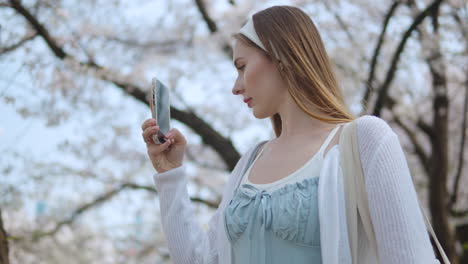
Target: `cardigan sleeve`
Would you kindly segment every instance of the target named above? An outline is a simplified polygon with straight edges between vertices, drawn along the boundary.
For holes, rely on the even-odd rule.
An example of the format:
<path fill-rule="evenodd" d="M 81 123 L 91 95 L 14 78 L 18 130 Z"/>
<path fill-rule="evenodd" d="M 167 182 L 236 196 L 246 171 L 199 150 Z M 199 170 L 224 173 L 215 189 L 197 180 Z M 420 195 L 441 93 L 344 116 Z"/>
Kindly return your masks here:
<path fill-rule="evenodd" d="M 216 258 L 216 253 L 213 247 L 216 239 L 215 229 L 217 218 L 219 218 L 218 209 L 209 221 L 208 227 L 208 231 L 203 230 L 201 226 L 196 220 L 194 209 L 187 191 L 187 177 L 185 164 L 174 169 L 161 173 L 156 173 L 153 177 L 155 186 L 158 192 L 162 227 L 167 241 L 170 256 L 173 263 L 217 263 Z"/>
<path fill-rule="evenodd" d="M 207 230 L 203 229 L 196 219 L 194 208 L 187 191 L 187 187 L 188 179 L 185 165 L 176 168 L 162 173 L 155 173 L 153 177 L 155 187 L 158 192 L 162 227 L 167 241 L 169 253 L 174 264 L 220 263 L 218 247 L 221 242 L 217 241 L 218 223 L 223 214 L 222 210 L 223 206 L 226 202 L 226 193 L 231 192 L 235 182 L 239 175 L 239 171 L 244 165 L 253 148 L 250 148 L 240 159 L 229 176 L 226 184 L 223 189 L 223 195 L 222 200 L 218 208 L 208 222 Z"/>
<path fill-rule="evenodd" d="M 375 233 L 380 260 L 382 264 L 399 263 L 439 263 L 435 256 L 426 227 L 405 155 L 402 148 L 397 135 L 383 119 L 373 116 L 364 118 L 358 128 L 358 136 L 362 163 L 368 195 L 369 210 Z"/>

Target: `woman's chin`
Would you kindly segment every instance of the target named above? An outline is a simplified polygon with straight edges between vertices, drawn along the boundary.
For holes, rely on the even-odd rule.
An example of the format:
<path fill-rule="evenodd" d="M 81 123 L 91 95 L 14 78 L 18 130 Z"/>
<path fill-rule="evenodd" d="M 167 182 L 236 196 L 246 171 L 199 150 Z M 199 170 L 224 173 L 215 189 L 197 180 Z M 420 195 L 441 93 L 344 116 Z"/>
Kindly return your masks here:
<path fill-rule="evenodd" d="M 253 106 L 252 111 L 254 116 L 258 119 L 264 119 L 269 117 L 273 115 L 268 115 L 268 113 L 263 112 L 255 111 L 255 109 Z"/>

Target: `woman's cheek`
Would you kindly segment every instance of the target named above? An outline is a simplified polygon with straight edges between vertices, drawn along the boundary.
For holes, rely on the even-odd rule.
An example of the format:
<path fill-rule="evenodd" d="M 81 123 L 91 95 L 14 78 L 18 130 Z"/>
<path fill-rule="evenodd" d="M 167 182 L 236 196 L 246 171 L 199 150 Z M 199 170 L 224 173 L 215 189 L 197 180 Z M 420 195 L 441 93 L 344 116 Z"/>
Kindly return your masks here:
<path fill-rule="evenodd" d="M 246 87 L 250 87 L 251 86 L 250 82 L 251 82 L 250 72 L 249 69 L 246 69 L 243 75 L 243 80 Z"/>
<path fill-rule="evenodd" d="M 246 70 L 244 76 L 245 84 L 246 82 L 247 87 L 258 87 L 261 79 L 262 73 L 260 67 L 256 67 L 256 65 L 250 65 L 253 66 L 247 69 Z"/>

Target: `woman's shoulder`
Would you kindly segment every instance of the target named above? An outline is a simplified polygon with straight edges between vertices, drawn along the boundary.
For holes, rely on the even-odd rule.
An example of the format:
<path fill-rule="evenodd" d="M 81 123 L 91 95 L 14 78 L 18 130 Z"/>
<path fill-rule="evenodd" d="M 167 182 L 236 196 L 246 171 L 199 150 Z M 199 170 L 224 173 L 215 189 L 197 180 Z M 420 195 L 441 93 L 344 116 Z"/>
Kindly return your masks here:
<path fill-rule="evenodd" d="M 369 144 L 377 144 L 388 136 L 392 133 L 394 133 L 393 129 L 390 126 L 385 120 L 379 117 L 372 115 L 364 115 L 359 117 L 355 120 L 357 129 L 357 134 L 360 139 L 367 142 Z"/>
<path fill-rule="evenodd" d="M 398 138 L 395 132 L 385 120 L 379 117 L 371 115 L 364 115 L 356 118 L 356 129 L 357 137 L 359 148 L 360 155 L 362 160 L 370 160 L 376 155 L 379 148 L 383 143 L 399 144 Z M 386 142 L 386 140 L 392 140 L 392 142 Z"/>

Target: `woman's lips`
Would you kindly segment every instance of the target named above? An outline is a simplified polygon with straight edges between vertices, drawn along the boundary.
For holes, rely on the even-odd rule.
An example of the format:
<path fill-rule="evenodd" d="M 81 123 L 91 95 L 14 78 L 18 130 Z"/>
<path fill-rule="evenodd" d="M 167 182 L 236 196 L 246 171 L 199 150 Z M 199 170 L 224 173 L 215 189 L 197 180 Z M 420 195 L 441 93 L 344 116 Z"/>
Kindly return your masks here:
<path fill-rule="evenodd" d="M 250 108 L 251 104 L 252 98 L 248 98 L 250 99 L 245 99 L 244 102 L 247 103 Z"/>

